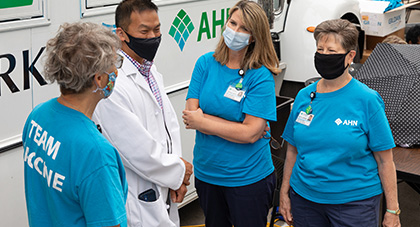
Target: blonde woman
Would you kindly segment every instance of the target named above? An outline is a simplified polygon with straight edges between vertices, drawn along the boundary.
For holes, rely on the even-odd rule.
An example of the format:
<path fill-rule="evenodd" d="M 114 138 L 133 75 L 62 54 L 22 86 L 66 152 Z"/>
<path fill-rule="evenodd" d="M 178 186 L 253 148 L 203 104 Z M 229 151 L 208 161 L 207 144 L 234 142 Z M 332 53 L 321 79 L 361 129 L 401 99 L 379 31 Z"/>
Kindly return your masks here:
<path fill-rule="evenodd" d="M 218 45 L 215 52 L 208 53 L 200 57 L 197 62 L 193 73 L 187 97 L 187 102 L 183 117 L 187 129 L 193 129 L 197 130 L 194 152 L 195 181 L 200 203 L 206 217 L 205 223 L 207 227 L 238 227 L 249 226 L 258 227 L 266 226 L 268 209 L 272 200 L 275 178 L 268 139 L 262 137 L 268 120 L 276 121 L 276 112 L 275 89 L 273 74 L 279 73 L 278 62 L 271 39 L 268 21 L 264 12 L 257 3 L 249 1 L 239 1 L 230 11 L 230 16 L 224 28 L 223 36 Z"/>

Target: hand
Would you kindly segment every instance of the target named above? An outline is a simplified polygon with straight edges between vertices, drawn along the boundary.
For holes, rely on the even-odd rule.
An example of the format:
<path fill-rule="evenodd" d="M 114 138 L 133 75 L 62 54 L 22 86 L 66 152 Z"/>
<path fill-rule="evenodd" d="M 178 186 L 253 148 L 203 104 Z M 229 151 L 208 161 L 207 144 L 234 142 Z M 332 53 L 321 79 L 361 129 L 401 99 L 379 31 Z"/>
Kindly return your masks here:
<path fill-rule="evenodd" d="M 264 137 L 270 129 L 270 128 L 266 122 L 266 126 L 260 138 L 260 139 Z"/>
<path fill-rule="evenodd" d="M 190 176 L 191 176 L 193 172 L 193 168 L 192 164 L 188 162 L 182 158 L 181 159 L 184 163 L 186 168 L 185 169 L 185 173 L 184 177 L 183 184 L 188 185 L 186 186 L 190 185 L 189 179 L 190 181 Z"/>
<path fill-rule="evenodd" d="M 293 217 L 291 211 L 291 204 L 289 195 L 286 193 L 280 195 L 280 201 L 279 210 L 284 219 L 289 226 L 293 225 Z"/>
<path fill-rule="evenodd" d="M 199 128 L 201 124 L 201 122 L 204 117 L 203 111 L 199 108 L 197 110 L 193 111 L 184 110 L 182 118 L 185 120 L 183 121 L 186 127 L 186 129 L 192 129 L 199 130 Z"/>
<path fill-rule="evenodd" d="M 170 193 L 171 199 L 173 203 L 181 203 L 183 200 L 188 190 L 185 184 L 182 184 L 180 188 L 176 190 L 174 190 L 170 189 Z"/>
<path fill-rule="evenodd" d="M 383 227 L 401 227 L 400 220 L 398 215 L 387 212 L 385 212 L 384 218 L 382 224 Z"/>

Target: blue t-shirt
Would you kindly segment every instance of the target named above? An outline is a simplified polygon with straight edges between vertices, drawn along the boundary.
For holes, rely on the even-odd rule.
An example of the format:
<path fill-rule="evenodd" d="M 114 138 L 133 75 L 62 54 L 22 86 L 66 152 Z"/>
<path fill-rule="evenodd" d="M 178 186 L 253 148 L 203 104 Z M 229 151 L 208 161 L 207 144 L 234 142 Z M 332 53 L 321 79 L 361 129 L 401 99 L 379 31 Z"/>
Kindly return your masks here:
<path fill-rule="evenodd" d="M 28 213 L 29 225 L 33 227 L 66 226 L 113 226 L 119 224 L 126 227 L 126 217 L 125 204 L 127 193 L 127 185 L 123 165 L 117 151 L 100 133 L 93 122 L 82 113 L 62 105 L 54 98 L 36 107 L 29 116 L 24 127 L 22 138 L 24 147 L 24 155 L 25 193 Z"/>
<path fill-rule="evenodd" d="M 313 118 L 309 126 L 296 122 L 298 115 L 310 105 L 310 93 L 316 91 L 317 82 L 301 90 L 296 97 L 293 107 L 283 134 L 283 138 L 292 145 L 296 147 L 298 153 L 291 177 L 290 182 L 291 187 L 301 196 L 311 201 L 326 204 L 340 204 L 365 199 L 382 193 L 382 188 L 378 172 L 378 167 L 372 152 L 387 150 L 395 146 L 390 128 L 385 114 L 383 101 L 378 93 L 355 79 L 352 79 L 346 86 L 336 91 L 328 93 L 317 93 L 311 105 Z"/>
<path fill-rule="evenodd" d="M 199 105 L 204 113 L 219 117 L 230 121 L 241 122 L 244 120 L 246 114 L 272 121 L 276 121 L 276 105 L 274 81 L 272 74 L 267 68 L 263 66 L 258 69 L 251 69 L 247 71 L 243 78 L 243 91 L 245 91 L 245 97 L 238 102 L 223 96 L 230 85 L 234 86 L 240 81 L 241 77 L 238 73 L 239 69 L 231 69 L 222 65 L 213 58 L 213 51 L 202 56 L 197 60 L 189 87 L 187 98 L 199 99 Z M 195 177 L 203 181 L 212 184 L 232 187 L 248 185 L 256 182 L 266 177 L 274 171 L 269 144 L 269 139 L 263 138 L 252 144 L 240 144 L 231 142 L 217 136 L 207 135 L 197 131 L 196 134 L 196 143 L 194 149 L 194 161 L 193 159 Z"/>

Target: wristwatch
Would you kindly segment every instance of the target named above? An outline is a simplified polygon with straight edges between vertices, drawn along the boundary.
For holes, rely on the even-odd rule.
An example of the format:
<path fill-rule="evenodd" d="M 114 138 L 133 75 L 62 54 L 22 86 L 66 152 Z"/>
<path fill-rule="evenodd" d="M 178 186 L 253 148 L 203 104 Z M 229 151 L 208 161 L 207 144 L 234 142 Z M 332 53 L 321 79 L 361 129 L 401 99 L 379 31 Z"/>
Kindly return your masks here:
<path fill-rule="evenodd" d="M 393 214 L 398 215 L 402 212 L 401 211 L 400 209 L 394 210 L 387 209 L 386 211 Z"/>

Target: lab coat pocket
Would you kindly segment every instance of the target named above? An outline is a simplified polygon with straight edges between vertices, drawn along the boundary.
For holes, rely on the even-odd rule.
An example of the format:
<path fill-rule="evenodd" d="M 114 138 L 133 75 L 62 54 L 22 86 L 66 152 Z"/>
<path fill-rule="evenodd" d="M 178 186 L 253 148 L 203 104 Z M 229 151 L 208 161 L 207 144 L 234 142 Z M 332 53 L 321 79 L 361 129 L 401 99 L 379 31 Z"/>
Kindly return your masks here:
<path fill-rule="evenodd" d="M 156 201 L 150 201 L 150 202 L 139 200 L 138 201 L 140 204 L 140 210 L 142 221 L 142 226 L 145 227 L 175 227 L 175 224 L 170 221 L 165 201 L 163 201 L 162 196 L 159 196 Z"/>

